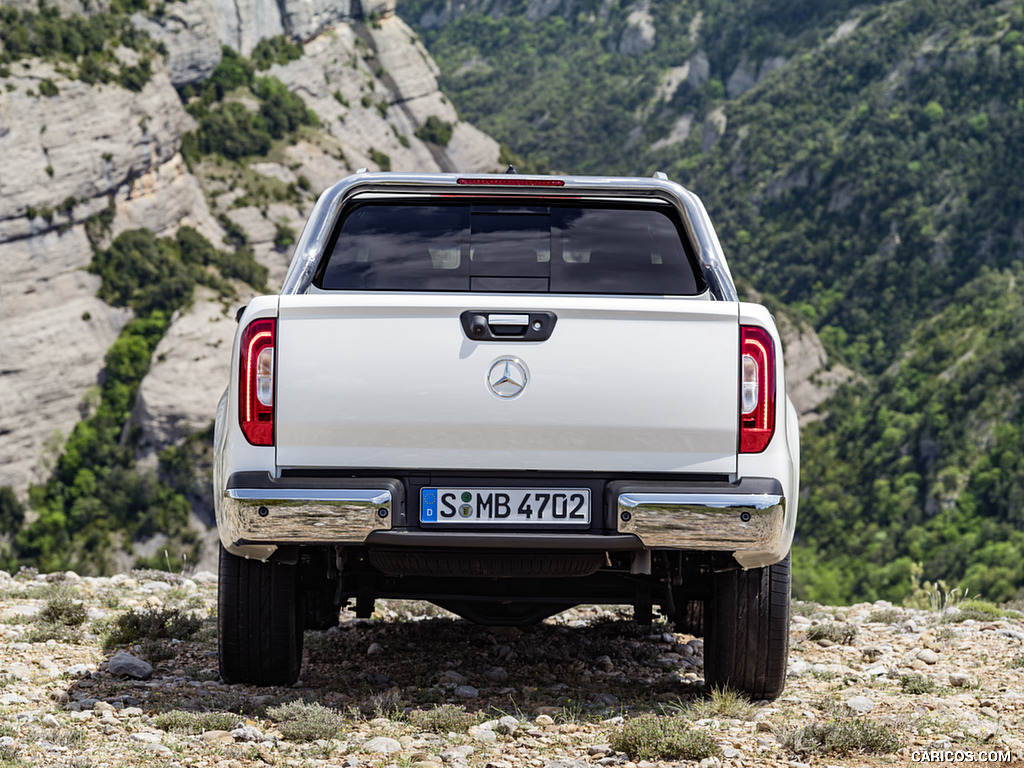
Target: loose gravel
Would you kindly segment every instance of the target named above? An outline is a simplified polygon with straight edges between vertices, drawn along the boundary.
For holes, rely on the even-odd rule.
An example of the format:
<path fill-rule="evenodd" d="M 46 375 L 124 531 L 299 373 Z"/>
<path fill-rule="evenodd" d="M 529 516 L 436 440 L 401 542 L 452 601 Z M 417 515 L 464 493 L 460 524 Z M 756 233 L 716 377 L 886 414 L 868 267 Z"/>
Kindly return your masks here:
<path fill-rule="evenodd" d="M 427 603 L 381 602 L 371 620 L 342 613 L 340 625 L 325 632 L 306 632 L 303 677 L 295 686 L 266 688 L 224 684 L 217 673 L 215 575 L 182 576 L 150 571 L 99 578 L 62 574 L 12 576 L 0 570 L 0 768 L 120 766 L 242 768 L 265 765 L 299 768 L 657 768 L 674 764 L 710 768 L 910 765 L 925 751 L 1011 753 L 1011 764 L 1024 768 L 1024 619 L 1013 611 L 991 618 L 896 608 L 884 602 L 835 608 L 796 604 L 792 624 L 788 686 L 779 700 L 727 707 L 723 696 L 709 696 L 702 683 L 703 642 L 663 622 L 637 627 L 626 609 L 583 605 L 528 629 L 473 626 Z M 614 749 L 631 720 L 649 714 L 678 719 L 710 738 L 715 753 L 693 760 L 644 761 Z M 120 616 L 143 612 L 195 616 L 185 637 L 142 637 L 130 644 L 107 647 Z M 842 748 L 820 746 L 807 735 L 850 723 Z M 884 732 L 882 754 L 869 754 L 866 733 Z M 60 591 L 62 611 L 45 611 Z"/>

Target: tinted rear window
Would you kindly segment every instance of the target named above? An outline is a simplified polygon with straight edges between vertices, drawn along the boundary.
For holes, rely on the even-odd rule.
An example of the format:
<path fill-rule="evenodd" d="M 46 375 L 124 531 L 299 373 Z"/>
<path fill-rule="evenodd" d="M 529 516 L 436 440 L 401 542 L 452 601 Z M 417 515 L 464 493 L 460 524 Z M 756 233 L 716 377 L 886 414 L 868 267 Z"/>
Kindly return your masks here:
<path fill-rule="evenodd" d="M 423 205 L 372 203 L 355 208 L 344 220 L 335 235 L 329 258 L 322 262 L 313 284 L 326 290 L 385 290 L 583 293 L 647 295 L 696 295 L 705 287 L 683 235 L 669 211 L 639 208 L 457 204 Z"/>

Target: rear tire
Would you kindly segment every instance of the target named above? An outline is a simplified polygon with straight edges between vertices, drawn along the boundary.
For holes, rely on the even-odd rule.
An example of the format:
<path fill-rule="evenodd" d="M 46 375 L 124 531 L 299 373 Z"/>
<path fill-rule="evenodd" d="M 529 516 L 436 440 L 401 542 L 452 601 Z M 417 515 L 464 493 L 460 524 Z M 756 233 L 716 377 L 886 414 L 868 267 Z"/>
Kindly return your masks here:
<path fill-rule="evenodd" d="M 713 574 L 705 613 L 705 681 L 708 688 L 730 688 L 745 694 L 754 699 L 776 699 L 782 692 L 787 674 L 791 580 L 790 554 L 779 563 L 766 567 Z"/>
<path fill-rule="evenodd" d="M 290 685 L 296 682 L 300 672 L 304 626 L 306 617 L 299 582 L 297 565 L 257 561 L 233 555 L 220 546 L 218 600 L 219 664 L 221 675 L 226 682 L 259 685 Z"/>

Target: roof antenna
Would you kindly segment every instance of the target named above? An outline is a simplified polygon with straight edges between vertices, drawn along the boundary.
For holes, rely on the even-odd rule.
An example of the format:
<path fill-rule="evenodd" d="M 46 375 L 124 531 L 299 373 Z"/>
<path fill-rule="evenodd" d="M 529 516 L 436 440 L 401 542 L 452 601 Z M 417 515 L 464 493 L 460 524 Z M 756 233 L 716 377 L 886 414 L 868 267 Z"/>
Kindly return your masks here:
<path fill-rule="evenodd" d="M 504 173 L 507 175 L 510 174 L 518 174 L 518 172 L 512 164 L 509 164 L 508 167 Z"/>

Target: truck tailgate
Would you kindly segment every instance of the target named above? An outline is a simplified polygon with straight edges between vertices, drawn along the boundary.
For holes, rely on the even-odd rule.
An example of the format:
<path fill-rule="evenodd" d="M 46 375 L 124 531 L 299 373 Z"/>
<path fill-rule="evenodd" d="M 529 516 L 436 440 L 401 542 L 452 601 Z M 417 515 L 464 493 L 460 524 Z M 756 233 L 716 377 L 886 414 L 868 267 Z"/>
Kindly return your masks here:
<path fill-rule="evenodd" d="M 739 354 L 737 303 L 688 299 L 498 295 L 336 293 L 280 297 L 276 374 L 276 438 L 278 466 L 288 468 L 470 469 L 732 473 L 736 471 Z M 460 314 L 468 309 L 497 313 L 549 311 L 558 318 L 551 337 L 541 342 L 469 340 L 460 322 Z M 499 398 L 487 385 L 493 364 L 505 356 L 519 360 L 530 378 L 519 396 Z"/>

